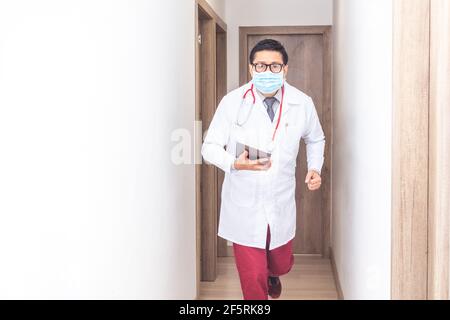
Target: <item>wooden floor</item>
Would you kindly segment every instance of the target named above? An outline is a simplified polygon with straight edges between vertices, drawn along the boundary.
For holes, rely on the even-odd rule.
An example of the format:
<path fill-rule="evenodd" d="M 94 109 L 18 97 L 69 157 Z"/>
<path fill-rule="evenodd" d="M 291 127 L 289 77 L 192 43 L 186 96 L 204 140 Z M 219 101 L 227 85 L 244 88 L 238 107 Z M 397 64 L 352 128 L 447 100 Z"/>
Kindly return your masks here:
<path fill-rule="evenodd" d="M 304 256 L 295 256 L 295 264 L 289 274 L 281 277 L 283 287 L 283 291 L 280 300 L 334 300 L 338 298 L 337 292 L 332 271 L 330 260 L 318 257 Z M 199 300 L 241 300 L 242 296 L 239 279 L 233 257 L 218 258 L 218 276 L 216 282 L 201 282 Z"/>

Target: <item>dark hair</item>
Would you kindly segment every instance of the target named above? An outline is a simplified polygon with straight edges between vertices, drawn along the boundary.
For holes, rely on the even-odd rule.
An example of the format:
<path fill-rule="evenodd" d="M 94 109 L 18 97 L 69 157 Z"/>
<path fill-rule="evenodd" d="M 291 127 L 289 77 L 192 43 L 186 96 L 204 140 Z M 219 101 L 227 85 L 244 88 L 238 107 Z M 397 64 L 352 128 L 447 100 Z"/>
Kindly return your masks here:
<path fill-rule="evenodd" d="M 266 39 L 257 43 L 253 49 L 251 51 L 249 59 L 250 60 L 250 64 L 253 64 L 255 57 L 256 53 L 258 52 L 267 50 L 268 51 L 274 51 L 278 52 L 282 55 L 283 59 L 283 64 L 287 65 L 288 63 L 288 55 L 285 48 L 284 47 L 280 42 L 272 39 Z"/>

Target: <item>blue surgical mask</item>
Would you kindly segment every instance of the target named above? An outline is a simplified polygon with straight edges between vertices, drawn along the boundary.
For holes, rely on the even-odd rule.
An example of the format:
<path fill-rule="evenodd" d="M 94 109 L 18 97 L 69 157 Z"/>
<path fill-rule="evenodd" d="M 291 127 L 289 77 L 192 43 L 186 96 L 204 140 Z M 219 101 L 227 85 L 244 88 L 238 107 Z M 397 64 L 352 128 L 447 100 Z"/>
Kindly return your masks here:
<path fill-rule="evenodd" d="M 264 94 L 270 94 L 275 92 L 281 88 L 284 82 L 284 72 L 277 73 L 273 73 L 270 71 L 260 73 L 254 72 L 252 81 L 255 86 L 257 90 Z"/>

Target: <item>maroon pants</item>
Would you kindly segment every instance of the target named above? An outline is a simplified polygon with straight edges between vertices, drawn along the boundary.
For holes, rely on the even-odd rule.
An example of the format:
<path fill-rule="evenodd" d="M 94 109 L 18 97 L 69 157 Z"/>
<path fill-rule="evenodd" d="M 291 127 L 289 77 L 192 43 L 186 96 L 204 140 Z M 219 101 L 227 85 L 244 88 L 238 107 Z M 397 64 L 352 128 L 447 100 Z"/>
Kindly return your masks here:
<path fill-rule="evenodd" d="M 294 263 L 294 257 L 292 253 L 292 240 L 283 246 L 269 251 L 270 237 L 270 230 L 268 226 L 266 249 L 262 249 L 244 246 L 233 243 L 234 252 L 236 264 L 240 279 L 244 300 L 268 300 L 268 276 L 278 277 L 287 274 L 291 269 Z"/>

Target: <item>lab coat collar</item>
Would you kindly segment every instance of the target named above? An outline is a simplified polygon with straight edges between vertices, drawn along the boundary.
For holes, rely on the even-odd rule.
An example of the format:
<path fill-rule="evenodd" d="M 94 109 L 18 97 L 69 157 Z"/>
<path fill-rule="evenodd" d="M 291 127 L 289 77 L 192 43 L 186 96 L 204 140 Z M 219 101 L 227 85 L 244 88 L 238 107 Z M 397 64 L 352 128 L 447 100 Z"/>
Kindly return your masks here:
<path fill-rule="evenodd" d="M 285 98 L 286 102 L 290 105 L 299 105 L 302 103 L 301 96 L 300 96 L 295 88 L 285 81 Z"/>
<path fill-rule="evenodd" d="M 284 83 L 285 88 L 285 92 L 283 106 L 283 115 L 287 114 L 291 107 L 298 106 L 302 104 L 302 97 L 296 88 L 292 86 L 286 81 Z M 265 115 L 267 111 L 262 102 L 261 96 L 258 93 L 254 87 L 255 98 L 259 102 L 255 105 L 260 106 L 256 108 Z M 251 88 L 252 84 L 252 80 L 244 86 L 244 92 Z M 277 107 L 277 111 L 275 115 L 276 119 L 278 117 L 278 113 L 281 109 Z"/>
<path fill-rule="evenodd" d="M 302 102 L 302 98 L 294 87 L 290 85 L 287 81 L 284 82 L 285 88 L 285 96 L 284 98 L 286 103 L 292 105 L 300 105 Z M 251 88 L 252 84 L 250 80 L 244 87 L 244 92 Z M 257 94 L 256 88 L 254 88 L 255 92 L 255 96 L 258 97 L 258 92 Z"/>
<path fill-rule="evenodd" d="M 280 88 L 275 95 L 274 98 L 276 98 L 278 101 L 279 102 L 281 101 L 282 93 Z M 265 97 L 260 91 L 256 90 L 255 90 L 261 101 L 264 101 L 265 99 Z"/>
<path fill-rule="evenodd" d="M 299 95 L 297 90 L 288 83 L 285 80 L 285 90 L 283 108 L 283 115 L 286 115 L 292 107 L 295 107 L 301 105 L 301 98 Z"/>
<path fill-rule="evenodd" d="M 255 92 L 257 96 L 257 101 L 258 101 L 257 105 L 257 109 L 261 112 L 266 116 L 267 114 L 267 108 L 265 104 L 264 105 L 265 96 L 260 92 L 256 89 L 255 88 Z M 282 96 L 281 90 L 282 89 L 278 90 L 275 96 L 274 96 L 278 101 L 280 104 Z M 279 106 L 276 110 L 275 115 L 278 115 L 278 112 Z"/>

